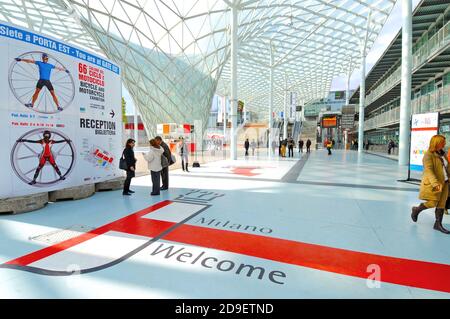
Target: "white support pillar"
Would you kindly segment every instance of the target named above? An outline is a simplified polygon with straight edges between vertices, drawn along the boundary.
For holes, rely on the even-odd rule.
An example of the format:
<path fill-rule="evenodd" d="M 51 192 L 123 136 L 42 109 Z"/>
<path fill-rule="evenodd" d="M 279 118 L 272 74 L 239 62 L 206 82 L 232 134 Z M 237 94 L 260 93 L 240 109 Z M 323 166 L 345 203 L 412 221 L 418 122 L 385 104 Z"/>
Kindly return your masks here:
<path fill-rule="evenodd" d="M 399 160 L 398 162 L 399 166 L 408 165 L 409 159 L 410 131 L 411 103 L 411 85 L 412 63 L 412 0 L 402 0 L 402 53 L 401 76 L 401 89 L 400 112 L 399 148 Z"/>
<path fill-rule="evenodd" d="M 238 102 L 237 93 L 237 73 L 238 51 L 238 9 L 236 5 L 233 5 L 231 8 L 232 15 L 231 32 L 231 102 L 231 128 L 230 133 L 231 145 L 230 160 L 237 160 L 237 106 Z"/>
<path fill-rule="evenodd" d="M 367 44 L 369 33 L 370 24 L 371 24 L 372 11 L 369 11 L 369 14 L 367 20 L 366 30 L 366 34 L 364 39 L 361 43 L 361 74 L 360 95 L 359 118 L 358 146 L 358 153 L 362 153 L 363 149 L 364 139 L 364 131 L 365 109 L 365 95 L 366 87 L 365 89 L 366 63 L 366 58 Z"/>
<path fill-rule="evenodd" d="M 224 100 L 223 111 L 223 130 L 224 140 L 224 144 L 227 144 L 227 104 L 226 99 L 227 101 L 226 97 Z M 225 148 L 224 149 L 225 151 Z"/>
<path fill-rule="evenodd" d="M 349 105 L 350 101 L 350 86 L 351 74 L 351 70 L 349 69 L 347 77 L 346 90 L 346 105 Z"/>
<path fill-rule="evenodd" d="M 138 112 L 136 104 L 134 107 L 134 133 L 135 147 L 138 147 L 139 144 L 138 139 Z"/>
<path fill-rule="evenodd" d="M 284 122 L 283 131 L 283 139 L 287 139 L 288 125 L 288 119 L 287 114 L 288 108 L 287 106 L 288 102 L 287 79 L 287 74 L 285 74 L 284 99 L 284 107 L 283 118 Z"/>
<path fill-rule="evenodd" d="M 270 67 L 269 72 L 270 70 L 269 89 L 269 137 L 269 141 L 268 154 L 270 159 L 272 157 L 272 153 L 273 131 L 273 115 L 272 117 L 273 109 L 273 95 L 274 69 L 274 57 L 272 43 L 270 43 Z"/>
<path fill-rule="evenodd" d="M 365 66 L 366 62 L 366 58 L 365 53 L 364 51 L 361 57 L 361 73 L 360 94 L 359 116 L 359 121 L 358 142 L 358 152 L 363 152 L 364 132 L 365 102 L 365 76 L 366 68 Z"/>

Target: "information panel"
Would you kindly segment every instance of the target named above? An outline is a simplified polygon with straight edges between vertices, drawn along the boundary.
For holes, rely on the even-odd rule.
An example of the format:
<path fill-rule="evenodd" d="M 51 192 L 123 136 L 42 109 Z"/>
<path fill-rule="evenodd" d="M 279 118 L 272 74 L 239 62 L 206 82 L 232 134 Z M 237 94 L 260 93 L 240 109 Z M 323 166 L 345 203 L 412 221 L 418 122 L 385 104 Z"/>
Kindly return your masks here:
<path fill-rule="evenodd" d="M 429 143 L 432 137 L 438 133 L 439 114 L 437 111 L 436 113 L 416 114 L 412 115 L 411 136 L 410 165 L 410 170 L 423 171 L 423 164 L 422 159 L 429 146 Z"/>
<path fill-rule="evenodd" d="M 121 176 L 122 172 L 118 168 L 118 162 L 122 149 L 121 90 L 120 69 L 108 60 L 57 40 L 0 21 L 0 75 L 1 79 L 0 94 L 0 129 L 4 146 L 0 155 L 0 198 L 24 195 L 93 183 Z"/>
<path fill-rule="evenodd" d="M 331 117 L 324 117 L 322 120 L 322 127 L 325 128 L 332 128 L 337 126 L 337 117 L 335 116 Z"/>

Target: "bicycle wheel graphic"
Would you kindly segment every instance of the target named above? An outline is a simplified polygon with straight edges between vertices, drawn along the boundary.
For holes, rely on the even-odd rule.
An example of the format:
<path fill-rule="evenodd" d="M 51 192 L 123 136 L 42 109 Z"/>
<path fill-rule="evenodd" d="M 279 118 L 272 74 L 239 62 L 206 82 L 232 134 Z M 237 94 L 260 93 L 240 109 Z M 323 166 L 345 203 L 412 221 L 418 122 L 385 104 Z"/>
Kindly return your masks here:
<path fill-rule="evenodd" d="M 64 141 L 60 143 L 56 143 L 51 146 L 51 152 L 56 164 L 64 178 L 68 176 L 74 167 L 75 157 L 75 149 L 72 141 L 61 132 L 44 128 L 40 128 L 29 131 L 20 137 L 13 146 L 10 157 L 11 165 L 16 175 L 24 182 L 28 184 L 33 181 L 34 174 L 39 165 L 39 162 L 44 146 L 40 143 L 35 142 L 42 140 L 44 131 L 51 131 L 51 140 L 56 141 Z M 60 183 L 61 179 L 54 168 L 49 161 L 46 161 L 35 181 L 36 182 L 33 186 L 40 187 L 44 187 Z"/>
<path fill-rule="evenodd" d="M 9 84 L 12 92 L 19 102 L 24 106 L 31 105 L 33 96 L 35 92 L 37 83 L 40 78 L 39 68 L 36 64 L 24 62 L 23 60 L 27 60 L 42 61 L 42 55 L 45 52 L 37 51 L 31 51 L 18 56 L 22 61 L 14 60 L 9 69 Z M 39 113 L 52 114 L 60 112 L 67 108 L 73 101 L 75 94 L 75 87 L 73 78 L 71 74 L 64 71 L 60 71 L 55 68 L 51 70 L 50 80 L 59 103 L 60 110 L 59 111 L 50 92 L 46 86 L 42 88 L 32 108 L 31 109 Z M 65 68 L 57 59 L 50 54 L 46 53 L 48 57 L 48 63 L 52 64 L 56 67 Z"/>

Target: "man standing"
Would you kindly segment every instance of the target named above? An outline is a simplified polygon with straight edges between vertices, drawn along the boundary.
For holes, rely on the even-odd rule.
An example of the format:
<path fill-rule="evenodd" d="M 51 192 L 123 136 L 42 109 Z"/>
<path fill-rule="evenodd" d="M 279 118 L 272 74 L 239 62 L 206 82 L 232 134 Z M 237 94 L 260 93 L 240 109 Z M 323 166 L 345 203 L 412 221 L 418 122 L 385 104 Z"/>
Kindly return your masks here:
<path fill-rule="evenodd" d="M 300 139 L 299 142 L 299 152 L 302 153 L 303 151 L 303 149 L 304 141 Z"/>
<path fill-rule="evenodd" d="M 164 156 L 167 160 L 170 166 L 171 165 L 173 164 L 171 153 L 169 146 L 164 142 L 160 136 L 156 136 L 155 139 L 156 143 L 163 148 L 164 152 L 162 156 Z M 165 166 L 167 167 L 163 167 L 162 171 L 161 172 L 162 184 L 161 190 L 167 190 L 169 187 L 169 166 Z"/>
<path fill-rule="evenodd" d="M 249 146 L 250 146 L 248 138 L 247 138 L 244 144 L 245 150 L 245 156 L 246 156 L 250 155 L 248 154 Z"/>
<path fill-rule="evenodd" d="M 58 99 L 55 93 L 54 88 L 50 80 L 52 70 L 54 69 L 68 73 L 70 72 L 66 69 L 62 68 L 49 63 L 48 62 L 49 59 L 48 54 L 44 53 L 42 55 L 42 61 L 35 61 L 34 59 L 30 59 L 14 58 L 18 62 L 23 62 L 37 65 L 39 70 L 39 79 L 36 85 L 35 91 L 32 97 L 31 103 L 25 104 L 25 106 L 29 108 L 33 108 L 41 90 L 42 90 L 44 86 L 48 89 L 51 95 L 56 106 L 58 111 L 64 110 L 60 107 Z"/>
<path fill-rule="evenodd" d="M 288 147 L 289 157 L 294 157 L 294 153 L 293 151 L 295 143 L 292 137 L 290 137 L 288 141 Z"/>
<path fill-rule="evenodd" d="M 310 153 L 310 148 L 312 143 L 311 142 L 309 138 L 306 143 L 307 153 Z"/>

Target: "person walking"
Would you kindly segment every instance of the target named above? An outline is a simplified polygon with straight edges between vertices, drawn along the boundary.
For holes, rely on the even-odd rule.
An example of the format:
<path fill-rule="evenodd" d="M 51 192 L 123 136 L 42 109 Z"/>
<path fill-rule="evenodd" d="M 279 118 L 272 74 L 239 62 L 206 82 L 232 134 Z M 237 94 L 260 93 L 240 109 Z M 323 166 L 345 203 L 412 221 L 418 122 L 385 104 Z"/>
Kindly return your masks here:
<path fill-rule="evenodd" d="M 248 154 L 249 146 L 250 145 L 249 142 L 248 137 L 245 141 L 244 145 L 245 149 L 245 156 L 246 156 L 250 155 Z"/>
<path fill-rule="evenodd" d="M 252 156 L 256 155 L 255 154 L 255 150 L 257 146 L 256 142 L 254 141 L 256 140 L 252 140 L 252 143 L 251 141 L 250 146 L 252 150 Z"/>
<path fill-rule="evenodd" d="M 287 146 L 288 142 L 287 144 L 287 139 L 284 139 L 281 144 L 282 146 L 281 150 L 282 156 L 282 157 L 286 157 L 286 150 Z"/>
<path fill-rule="evenodd" d="M 122 155 L 125 160 L 127 168 L 126 171 L 126 177 L 123 188 L 123 195 L 128 196 L 135 192 L 131 190 L 130 189 L 131 179 L 135 176 L 136 160 L 133 149 L 135 145 L 135 140 L 133 139 L 128 139 L 126 143 L 125 148 L 123 151 Z"/>
<path fill-rule="evenodd" d="M 275 150 L 277 146 L 277 144 L 275 140 L 273 140 L 272 143 L 272 154 L 275 154 Z"/>
<path fill-rule="evenodd" d="M 282 156 L 282 141 L 283 140 L 279 139 L 278 147 L 279 151 L 278 155 L 279 153 L 279 156 L 283 157 Z"/>
<path fill-rule="evenodd" d="M 293 148 L 294 150 L 295 143 L 292 137 L 290 137 L 288 141 L 288 156 L 290 157 L 294 157 L 294 153 Z"/>
<path fill-rule="evenodd" d="M 388 144 L 388 154 L 390 155 L 393 150 L 395 146 L 395 144 L 393 140 L 391 139 Z"/>
<path fill-rule="evenodd" d="M 182 164 L 182 170 L 188 172 L 189 172 L 188 167 L 188 162 L 189 150 L 187 145 L 183 137 L 180 137 L 180 141 L 178 145 L 178 154 L 180 155 Z M 185 165 L 186 163 L 186 167 Z"/>
<path fill-rule="evenodd" d="M 150 142 L 150 147 L 149 152 L 144 155 L 145 160 L 148 162 L 148 168 L 150 171 L 152 182 L 152 191 L 150 195 L 153 196 L 160 195 L 160 190 L 161 172 L 163 168 L 161 164 L 161 157 L 165 150 L 160 146 L 158 144 L 153 138 Z"/>
<path fill-rule="evenodd" d="M 328 155 L 332 155 L 332 154 L 331 150 L 333 146 L 332 141 L 333 140 L 327 139 L 325 143 L 326 143 L 326 147 L 328 151 Z"/>
<path fill-rule="evenodd" d="M 308 139 L 306 143 L 307 153 L 310 153 L 310 148 L 312 143 L 310 139 Z"/>
<path fill-rule="evenodd" d="M 442 135 L 434 135 L 430 141 L 429 147 L 423 158 L 423 165 L 424 169 L 419 194 L 419 199 L 424 200 L 425 202 L 416 207 L 412 207 L 411 219 L 415 222 L 417 222 L 419 214 L 424 210 L 431 208 L 435 208 L 435 222 L 433 227 L 434 229 L 446 234 L 450 234 L 450 232 L 442 226 L 444 211 L 448 197 L 449 189 L 448 185 L 450 172 L 448 161 L 443 150 L 446 144 L 446 138 Z"/>
<path fill-rule="evenodd" d="M 160 145 L 164 151 L 163 155 L 167 160 L 168 164 L 167 166 L 163 165 L 161 172 L 162 185 L 161 190 L 167 190 L 169 187 L 169 166 L 173 164 L 172 155 L 169 146 L 164 142 L 160 136 L 155 136 L 155 140 L 159 147 Z"/>
<path fill-rule="evenodd" d="M 304 141 L 303 140 L 299 140 L 298 144 L 299 142 L 299 152 L 302 153 L 303 153 L 303 149 Z"/>

